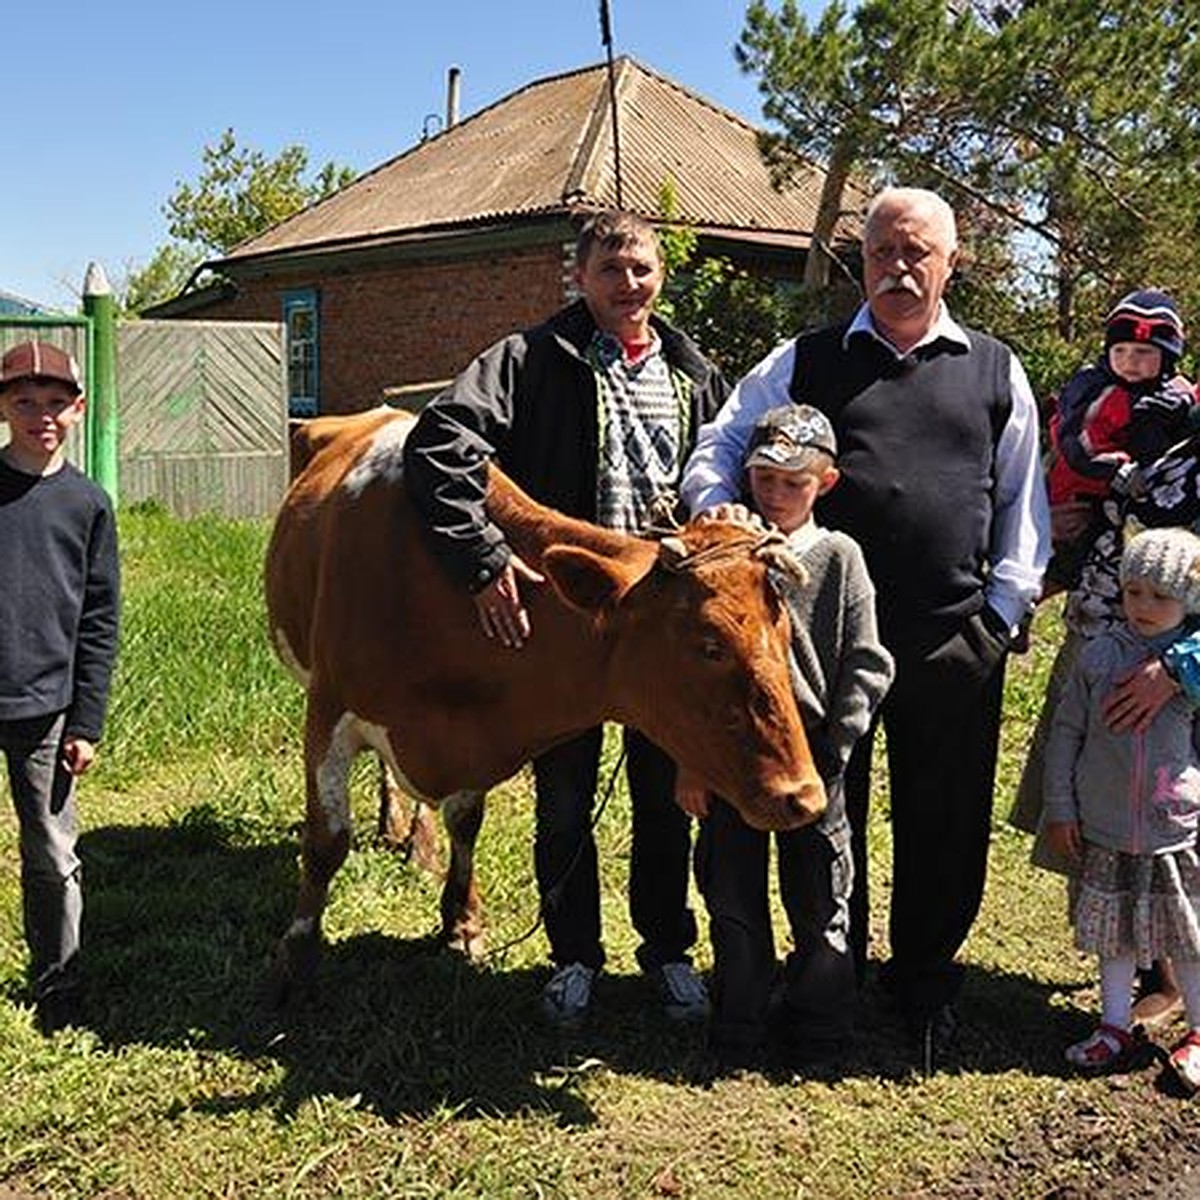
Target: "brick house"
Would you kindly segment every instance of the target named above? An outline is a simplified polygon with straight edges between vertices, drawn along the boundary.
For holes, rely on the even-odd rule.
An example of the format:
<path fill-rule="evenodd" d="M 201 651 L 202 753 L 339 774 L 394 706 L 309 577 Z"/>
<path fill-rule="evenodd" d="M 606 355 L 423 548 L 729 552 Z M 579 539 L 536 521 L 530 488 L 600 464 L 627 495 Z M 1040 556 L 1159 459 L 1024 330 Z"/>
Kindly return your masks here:
<path fill-rule="evenodd" d="M 295 416 L 360 410 L 387 398 L 418 401 L 456 374 L 479 350 L 510 331 L 539 321 L 570 298 L 573 246 L 578 218 L 618 201 L 607 68 L 603 64 L 532 82 L 459 123 L 450 105 L 446 130 L 366 173 L 345 188 L 205 265 L 221 279 L 154 307 L 146 316 L 285 321 L 289 333 L 289 407 Z M 653 220 L 660 212 L 660 191 L 668 178 L 675 187 L 679 219 L 697 230 L 701 252 L 721 254 L 753 272 L 779 278 L 799 278 L 824 174 L 816 167 L 785 192 L 775 190 L 759 153 L 755 126 L 626 56 L 615 63 L 622 204 Z M 838 241 L 847 245 L 858 229 L 849 219 L 839 228 Z"/>

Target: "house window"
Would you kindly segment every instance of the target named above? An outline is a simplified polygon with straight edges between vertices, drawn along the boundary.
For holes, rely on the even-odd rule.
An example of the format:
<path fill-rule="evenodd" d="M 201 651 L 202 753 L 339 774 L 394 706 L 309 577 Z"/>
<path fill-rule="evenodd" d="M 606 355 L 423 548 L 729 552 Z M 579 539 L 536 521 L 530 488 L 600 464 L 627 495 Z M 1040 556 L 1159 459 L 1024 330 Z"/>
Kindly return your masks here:
<path fill-rule="evenodd" d="M 318 413 L 318 352 L 319 342 L 318 295 L 315 288 L 284 293 L 283 303 L 287 350 L 289 415 L 293 417 L 312 417 Z"/>

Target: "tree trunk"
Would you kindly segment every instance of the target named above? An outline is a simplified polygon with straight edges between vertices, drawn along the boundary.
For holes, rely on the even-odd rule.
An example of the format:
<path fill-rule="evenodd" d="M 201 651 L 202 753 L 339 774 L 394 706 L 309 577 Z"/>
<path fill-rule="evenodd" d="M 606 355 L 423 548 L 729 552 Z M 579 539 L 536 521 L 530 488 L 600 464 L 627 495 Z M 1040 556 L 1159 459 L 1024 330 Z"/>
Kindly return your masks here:
<path fill-rule="evenodd" d="M 841 137 L 836 144 L 823 181 L 816 219 L 805 264 L 803 283 L 806 290 L 815 291 L 829 284 L 831 266 L 834 260 L 833 239 L 835 228 L 842 209 L 842 199 L 854 156 L 849 138 Z"/>

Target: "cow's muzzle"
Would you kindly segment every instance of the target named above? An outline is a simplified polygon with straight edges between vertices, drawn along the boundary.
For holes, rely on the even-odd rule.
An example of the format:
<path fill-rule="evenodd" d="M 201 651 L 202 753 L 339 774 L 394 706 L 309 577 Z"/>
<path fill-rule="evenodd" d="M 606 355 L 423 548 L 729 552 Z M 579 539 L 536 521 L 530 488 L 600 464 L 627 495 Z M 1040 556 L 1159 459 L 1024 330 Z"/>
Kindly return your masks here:
<path fill-rule="evenodd" d="M 799 828 L 813 823 L 824 814 L 827 804 L 826 792 L 818 775 L 807 779 L 789 782 L 786 786 L 774 787 L 758 799 L 753 813 L 743 812 L 743 818 L 751 825 L 762 830 L 777 831 Z"/>

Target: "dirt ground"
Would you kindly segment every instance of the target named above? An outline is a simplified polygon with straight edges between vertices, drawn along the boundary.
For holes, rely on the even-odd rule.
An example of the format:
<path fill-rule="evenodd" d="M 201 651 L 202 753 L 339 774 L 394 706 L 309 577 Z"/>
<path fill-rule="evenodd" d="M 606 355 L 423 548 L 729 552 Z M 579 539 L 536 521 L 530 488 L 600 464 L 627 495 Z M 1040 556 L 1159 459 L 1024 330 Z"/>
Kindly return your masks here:
<path fill-rule="evenodd" d="M 1200 1200 L 1200 1100 L 1184 1096 L 1177 1082 L 1162 1071 L 1159 1061 L 1148 1053 L 1135 1070 L 1106 1078 L 1105 1104 L 1063 1109 L 1028 1130 L 1009 1146 L 1003 1160 L 982 1164 L 934 1193 L 914 1193 L 908 1200 L 956 1200 L 961 1197 L 994 1200 L 1036 1196 L 1056 1200 Z"/>
<path fill-rule="evenodd" d="M 1152 1031 L 1124 1071 L 1096 1078 L 1086 1089 L 1064 1088 L 1062 1105 L 1023 1128 L 1001 1154 L 966 1166 L 948 1181 L 889 1194 L 901 1200 L 1200 1200 L 1200 1093 L 1191 1098 L 1165 1064 L 1167 1051 L 1186 1030 L 1181 1016 Z M 938 1069 L 1001 1070 L 1018 1060 L 1042 1074 L 1066 1073 L 1061 1060 L 1061 1044 L 1082 1027 L 1067 1025 L 1048 1048 L 1044 1017 L 1035 1022 L 1020 1010 L 1018 993 L 994 994 L 994 986 L 968 986 L 967 1020 Z M 865 994 L 866 1011 L 856 1049 L 858 1067 L 900 1077 L 912 1054 L 894 1026 L 895 1019 L 874 988 Z"/>

